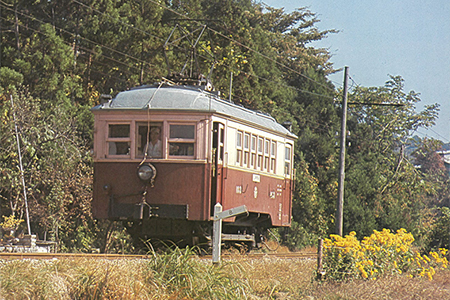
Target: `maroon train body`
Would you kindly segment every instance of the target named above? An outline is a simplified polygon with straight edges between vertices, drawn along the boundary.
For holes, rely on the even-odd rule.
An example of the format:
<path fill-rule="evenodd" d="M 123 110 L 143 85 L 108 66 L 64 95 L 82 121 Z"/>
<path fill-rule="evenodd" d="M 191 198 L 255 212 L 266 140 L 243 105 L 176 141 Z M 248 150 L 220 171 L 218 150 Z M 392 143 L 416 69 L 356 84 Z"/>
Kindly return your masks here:
<path fill-rule="evenodd" d="M 216 94 L 206 91 L 203 87 L 162 84 L 158 86 L 144 86 L 119 93 L 115 98 L 92 109 L 95 119 L 94 144 L 94 185 L 93 216 L 100 219 L 126 220 L 135 237 L 165 239 L 194 244 L 210 238 L 215 203 L 221 203 L 224 210 L 246 205 L 249 214 L 224 220 L 223 232 L 227 234 L 225 239 L 258 243 L 260 234 L 267 228 L 290 226 L 292 205 L 294 135 L 268 115 L 250 110 L 221 99 Z"/>

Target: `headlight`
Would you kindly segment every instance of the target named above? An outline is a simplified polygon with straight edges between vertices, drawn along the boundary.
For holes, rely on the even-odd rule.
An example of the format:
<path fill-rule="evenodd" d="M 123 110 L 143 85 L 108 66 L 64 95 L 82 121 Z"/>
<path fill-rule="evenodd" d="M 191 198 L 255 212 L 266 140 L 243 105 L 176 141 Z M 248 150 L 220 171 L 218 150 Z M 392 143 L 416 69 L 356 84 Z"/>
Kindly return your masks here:
<path fill-rule="evenodd" d="M 151 164 L 142 164 L 144 165 L 140 165 L 138 169 L 138 176 L 140 179 L 141 180 L 145 182 L 153 181 L 156 176 L 156 168 Z"/>

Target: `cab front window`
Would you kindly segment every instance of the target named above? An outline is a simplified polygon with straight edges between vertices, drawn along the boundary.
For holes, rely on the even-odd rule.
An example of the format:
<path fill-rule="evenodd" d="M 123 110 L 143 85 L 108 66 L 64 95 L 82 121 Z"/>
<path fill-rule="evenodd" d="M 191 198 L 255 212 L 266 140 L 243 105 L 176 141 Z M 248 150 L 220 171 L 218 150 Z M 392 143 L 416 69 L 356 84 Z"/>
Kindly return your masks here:
<path fill-rule="evenodd" d="M 138 123 L 137 126 L 136 149 L 137 153 L 137 157 L 142 157 L 146 153 L 148 158 L 163 158 L 163 143 L 162 141 L 163 133 L 162 129 L 163 127 L 161 122 L 153 122 L 151 123 Z"/>
<path fill-rule="evenodd" d="M 117 156 L 115 155 L 124 156 L 130 156 L 130 146 L 131 142 L 130 135 L 130 124 L 109 124 L 108 127 L 107 145 L 108 147 L 107 152 L 109 156 Z"/>
<path fill-rule="evenodd" d="M 170 124 L 169 141 L 169 156 L 184 156 L 193 157 L 195 153 L 195 125 L 179 124 Z"/>

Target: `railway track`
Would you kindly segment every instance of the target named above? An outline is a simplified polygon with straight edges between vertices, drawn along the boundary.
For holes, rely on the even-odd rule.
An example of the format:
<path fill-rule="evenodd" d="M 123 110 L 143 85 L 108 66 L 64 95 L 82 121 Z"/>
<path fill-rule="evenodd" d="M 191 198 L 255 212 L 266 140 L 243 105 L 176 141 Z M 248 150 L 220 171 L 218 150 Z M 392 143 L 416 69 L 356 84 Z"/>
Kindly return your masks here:
<path fill-rule="evenodd" d="M 148 259 L 152 257 L 151 255 L 120 254 L 100 254 L 78 253 L 12 253 L 2 252 L 0 255 L 0 260 L 19 259 L 73 259 L 80 258 L 103 259 Z M 222 259 L 250 258 L 252 259 L 273 258 L 287 259 L 292 258 L 313 259 L 317 258 L 317 254 L 312 252 L 287 252 L 283 253 L 257 253 L 235 254 L 222 254 Z M 203 259 L 211 259 L 211 255 L 198 256 Z"/>
<path fill-rule="evenodd" d="M 147 255 L 121 254 L 101 254 L 79 253 L 12 253 L 2 252 L 0 255 L 0 259 L 55 259 L 53 258 L 60 259 L 69 259 L 82 258 L 105 259 L 145 259 L 150 257 Z"/>

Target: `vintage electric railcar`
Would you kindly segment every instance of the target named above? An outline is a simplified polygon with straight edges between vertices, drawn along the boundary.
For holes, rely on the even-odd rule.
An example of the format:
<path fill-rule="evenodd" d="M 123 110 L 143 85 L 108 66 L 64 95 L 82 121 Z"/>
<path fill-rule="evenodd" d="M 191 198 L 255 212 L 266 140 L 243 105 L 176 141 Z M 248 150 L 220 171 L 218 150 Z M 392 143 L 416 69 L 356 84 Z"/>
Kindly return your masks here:
<path fill-rule="evenodd" d="M 221 203 L 223 211 L 246 204 L 248 214 L 227 219 L 223 226 L 224 239 L 258 242 L 260 234 L 268 228 L 290 226 L 291 220 L 293 177 L 293 156 L 295 135 L 268 115 L 260 112 L 253 111 L 219 98 L 216 93 L 208 92 L 204 86 L 164 85 L 144 86 L 121 92 L 113 99 L 92 109 L 95 119 L 94 142 L 94 183 L 93 216 L 100 219 L 125 220 L 135 237 L 180 241 L 190 244 L 200 242 L 211 237 L 211 229 L 215 203 Z"/>

